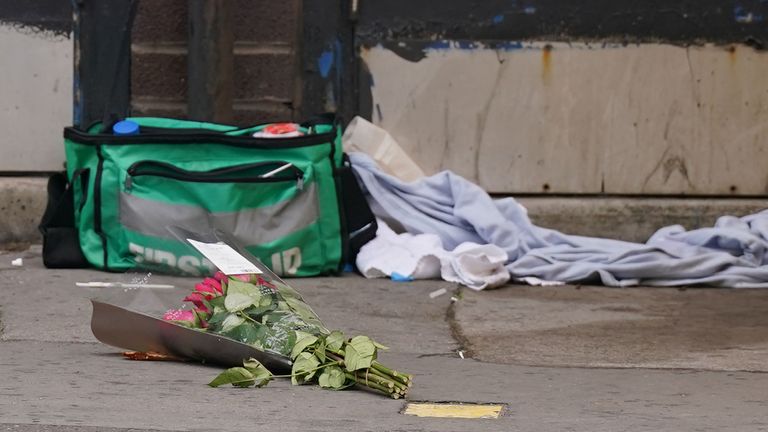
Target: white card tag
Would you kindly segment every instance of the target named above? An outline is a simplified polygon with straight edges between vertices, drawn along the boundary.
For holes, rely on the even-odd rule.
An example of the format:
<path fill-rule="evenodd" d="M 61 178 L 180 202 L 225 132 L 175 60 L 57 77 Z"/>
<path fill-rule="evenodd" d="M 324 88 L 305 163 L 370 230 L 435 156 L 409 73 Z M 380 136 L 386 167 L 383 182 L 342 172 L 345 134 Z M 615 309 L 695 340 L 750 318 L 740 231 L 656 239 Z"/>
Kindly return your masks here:
<path fill-rule="evenodd" d="M 225 243 L 207 243 L 196 241 L 188 238 L 187 241 L 216 266 L 222 272 L 227 275 L 246 274 L 260 274 L 263 272 L 251 262 Z"/>

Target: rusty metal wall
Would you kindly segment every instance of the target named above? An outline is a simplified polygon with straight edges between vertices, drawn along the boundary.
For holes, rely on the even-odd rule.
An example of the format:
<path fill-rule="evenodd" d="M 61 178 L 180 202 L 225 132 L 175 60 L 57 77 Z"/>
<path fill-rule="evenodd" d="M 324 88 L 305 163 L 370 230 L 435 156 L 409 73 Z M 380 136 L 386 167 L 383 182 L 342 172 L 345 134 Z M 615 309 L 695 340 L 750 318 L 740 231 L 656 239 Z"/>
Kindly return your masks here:
<path fill-rule="evenodd" d="M 768 54 L 748 47 L 680 47 L 658 44 L 631 46 L 601 46 L 556 43 L 519 45 L 505 49 L 465 48 L 450 44 L 432 49 L 419 62 L 412 62 L 383 47 L 367 48 L 360 54 L 376 85 L 371 86 L 374 121 L 389 130 L 427 172 L 450 169 L 497 193 L 759 195 L 768 193 L 768 80 Z"/>
<path fill-rule="evenodd" d="M 438 9 L 422 1 L 362 1 L 356 36 L 360 63 L 359 112 L 389 130 L 428 172 L 449 168 L 496 193 L 650 195 L 761 196 L 768 194 L 768 96 L 768 53 L 764 49 L 768 33 L 768 3 L 761 1 L 665 1 L 638 2 L 591 0 L 577 3 L 555 0 L 460 2 L 451 0 Z"/>

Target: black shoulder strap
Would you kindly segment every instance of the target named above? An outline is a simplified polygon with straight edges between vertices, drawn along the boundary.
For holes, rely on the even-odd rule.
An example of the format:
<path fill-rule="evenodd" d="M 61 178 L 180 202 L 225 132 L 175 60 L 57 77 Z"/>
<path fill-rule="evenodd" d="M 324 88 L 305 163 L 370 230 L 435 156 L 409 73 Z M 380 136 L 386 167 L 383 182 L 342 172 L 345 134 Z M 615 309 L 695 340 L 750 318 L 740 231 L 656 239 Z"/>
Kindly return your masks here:
<path fill-rule="evenodd" d="M 40 231 L 43 237 L 43 262 L 47 268 L 82 268 L 90 266 L 81 250 L 74 218 L 74 202 L 73 189 L 67 180 L 65 172 L 52 174 L 48 182 L 48 199 L 46 208 L 39 226 Z M 73 182 L 81 179 L 81 172 L 73 177 Z"/>
<path fill-rule="evenodd" d="M 344 224 L 345 236 L 344 240 L 346 264 L 354 264 L 357 255 L 362 246 L 374 238 L 378 228 L 375 216 L 371 210 L 351 166 L 348 156 L 344 154 L 342 167 L 336 170 L 341 189 L 342 216 Z"/>
<path fill-rule="evenodd" d="M 115 60 L 115 63 L 112 72 L 112 76 L 116 76 L 123 68 L 130 58 L 131 36 L 133 23 L 137 12 L 139 0 L 130 0 L 128 15 L 127 19 L 122 29 L 120 37 L 119 53 Z M 112 125 L 121 119 L 122 114 L 112 112 L 110 108 L 112 104 L 118 80 L 114 79 L 108 93 L 103 110 L 102 127 L 101 133 L 106 133 L 111 131 Z"/>

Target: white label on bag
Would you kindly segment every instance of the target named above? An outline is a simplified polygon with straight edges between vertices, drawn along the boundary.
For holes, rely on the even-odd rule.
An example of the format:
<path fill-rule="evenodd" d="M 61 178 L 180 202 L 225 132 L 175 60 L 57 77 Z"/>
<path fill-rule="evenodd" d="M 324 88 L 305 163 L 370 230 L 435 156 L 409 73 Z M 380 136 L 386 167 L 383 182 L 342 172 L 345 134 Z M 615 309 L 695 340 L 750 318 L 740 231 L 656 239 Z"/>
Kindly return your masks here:
<path fill-rule="evenodd" d="M 263 272 L 251 262 L 225 243 L 206 243 L 197 241 L 190 239 L 186 240 L 216 266 L 221 271 L 226 275 L 247 274 L 260 274 Z"/>

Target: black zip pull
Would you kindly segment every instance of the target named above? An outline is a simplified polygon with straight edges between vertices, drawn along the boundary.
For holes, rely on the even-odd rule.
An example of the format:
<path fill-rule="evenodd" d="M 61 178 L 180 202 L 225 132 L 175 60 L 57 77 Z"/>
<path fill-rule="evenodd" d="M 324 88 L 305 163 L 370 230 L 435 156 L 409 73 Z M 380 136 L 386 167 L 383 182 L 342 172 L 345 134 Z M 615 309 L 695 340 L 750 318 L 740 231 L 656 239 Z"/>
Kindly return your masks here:
<path fill-rule="evenodd" d="M 132 187 L 132 178 L 131 174 L 128 174 L 125 179 L 124 186 L 126 192 L 130 192 Z"/>
<path fill-rule="evenodd" d="M 298 191 L 302 191 L 304 187 L 304 178 L 303 174 L 298 174 L 297 177 L 296 187 Z"/>

